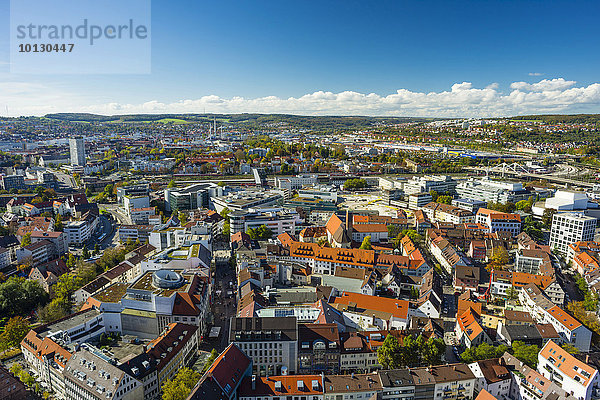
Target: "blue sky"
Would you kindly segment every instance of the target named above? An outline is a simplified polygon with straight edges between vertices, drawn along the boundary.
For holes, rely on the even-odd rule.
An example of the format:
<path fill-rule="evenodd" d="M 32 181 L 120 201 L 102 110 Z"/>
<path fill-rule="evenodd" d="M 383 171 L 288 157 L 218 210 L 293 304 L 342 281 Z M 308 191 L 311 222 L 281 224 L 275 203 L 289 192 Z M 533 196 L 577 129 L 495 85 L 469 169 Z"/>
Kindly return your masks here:
<path fill-rule="evenodd" d="M 600 112 L 599 64 L 597 19 L 600 14 L 600 1 L 305 1 L 152 1 L 152 73 L 147 75 L 33 75 L 9 74 L 9 0 L 0 0 L 0 116 L 9 106 L 9 114 L 39 114 L 62 111 L 88 111 L 105 113 L 148 112 L 292 112 L 302 114 L 485 116 L 551 112 Z M 452 85 L 470 83 L 452 90 Z"/>

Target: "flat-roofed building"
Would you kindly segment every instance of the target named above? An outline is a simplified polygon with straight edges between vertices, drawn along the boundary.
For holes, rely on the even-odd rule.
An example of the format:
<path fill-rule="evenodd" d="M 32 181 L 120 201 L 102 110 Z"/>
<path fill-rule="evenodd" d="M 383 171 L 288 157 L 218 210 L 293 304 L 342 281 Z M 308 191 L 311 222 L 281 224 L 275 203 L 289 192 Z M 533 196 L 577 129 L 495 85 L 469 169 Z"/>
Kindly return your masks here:
<path fill-rule="evenodd" d="M 254 374 L 261 376 L 271 376 L 286 373 L 296 373 L 298 369 L 298 330 L 296 317 L 235 317 L 230 320 L 229 341 L 239 347 L 252 361 Z"/>
<path fill-rule="evenodd" d="M 550 237 L 550 247 L 555 250 L 565 255 L 568 253 L 569 245 L 581 241 L 594 241 L 595 231 L 597 223 L 597 219 L 580 213 L 558 213 L 553 215 Z"/>

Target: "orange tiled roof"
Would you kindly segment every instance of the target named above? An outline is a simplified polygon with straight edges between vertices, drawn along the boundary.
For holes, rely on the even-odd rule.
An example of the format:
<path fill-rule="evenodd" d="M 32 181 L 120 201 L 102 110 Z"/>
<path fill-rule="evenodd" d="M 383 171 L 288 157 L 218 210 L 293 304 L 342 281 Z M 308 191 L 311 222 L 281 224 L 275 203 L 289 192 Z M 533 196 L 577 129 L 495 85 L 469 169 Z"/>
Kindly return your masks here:
<path fill-rule="evenodd" d="M 591 378 L 598 372 L 594 368 L 577 359 L 553 341 L 549 340 L 540 352 L 540 355 L 546 359 L 550 359 L 551 358 L 555 360 L 554 367 L 573 380 L 577 379 L 580 384 L 584 386 L 587 386 Z M 586 375 L 582 374 L 582 371 L 587 373 Z"/>
<path fill-rule="evenodd" d="M 64 368 L 66 366 L 66 362 L 71 358 L 72 354 L 48 337 L 40 338 L 34 330 L 30 330 L 21 343 L 21 345 L 32 353 L 37 358 L 42 361 L 48 356 L 51 356 L 55 362 Z"/>
<path fill-rule="evenodd" d="M 541 275 L 532 274 L 521 272 L 512 272 L 512 285 L 516 287 L 522 287 L 526 286 L 531 283 L 533 283 L 538 286 L 544 289 L 554 281 L 553 277 Z"/>
<path fill-rule="evenodd" d="M 322 261 L 338 263 L 363 267 L 369 267 L 375 265 L 375 252 L 371 250 L 334 248 L 324 248 L 314 243 L 308 243 L 294 242 L 290 244 L 290 257 L 296 257 L 311 258 Z"/>
<path fill-rule="evenodd" d="M 481 334 L 483 330 L 477 319 L 478 318 L 475 312 L 469 307 L 457 320 L 459 324 L 461 331 L 465 333 L 471 341 Z"/>
<path fill-rule="evenodd" d="M 373 223 L 370 223 L 366 224 L 357 224 L 352 226 L 353 230 L 360 233 L 379 232 L 387 232 L 387 226 L 384 224 Z"/>
<path fill-rule="evenodd" d="M 284 398 L 287 396 L 300 396 L 304 397 L 321 395 L 323 391 L 321 375 L 283 375 L 275 377 L 256 377 L 254 389 L 252 389 L 251 377 L 245 377 L 239 389 L 240 397 L 251 396 L 268 396 L 266 397 L 277 396 Z M 317 381 L 317 385 L 314 389 L 312 385 L 313 381 Z"/>
<path fill-rule="evenodd" d="M 581 323 L 565 311 L 557 306 L 553 307 L 546 311 L 555 318 L 564 326 L 569 330 L 573 330 L 577 328 L 582 325 Z"/>
<path fill-rule="evenodd" d="M 409 306 L 409 302 L 405 300 L 396 299 L 373 296 L 356 293 L 351 293 L 345 292 L 340 296 L 335 298 L 332 304 L 339 304 L 348 305 L 351 303 L 355 303 L 357 307 L 367 310 L 371 310 L 385 312 L 389 313 L 398 318 L 403 319 L 407 319 Z"/>

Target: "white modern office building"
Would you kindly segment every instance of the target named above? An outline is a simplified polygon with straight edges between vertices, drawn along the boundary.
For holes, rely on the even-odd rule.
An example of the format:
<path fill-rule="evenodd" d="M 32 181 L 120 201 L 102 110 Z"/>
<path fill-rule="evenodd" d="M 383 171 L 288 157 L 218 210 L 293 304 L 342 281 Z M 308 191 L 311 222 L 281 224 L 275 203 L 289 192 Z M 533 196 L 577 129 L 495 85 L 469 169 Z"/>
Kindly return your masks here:
<path fill-rule="evenodd" d="M 288 210 L 279 208 L 259 208 L 249 210 L 233 211 L 229 214 L 231 230 L 231 235 L 240 232 L 246 232 L 250 228 L 255 229 L 263 225 L 267 226 L 275 236 L 284 233 L 295 234 L 296 226 L 303 222 L 298 213 L 292 210 Z"/>
<path fill-rule="evenodd" d="M 594 241 L 597 219 L 580 213 L 558 213 L 553 216 L 550 238 L 550 247 L 566 255 L 570 244 L 580 241 Z"/>
<path fill-rule="evenodd" d="M 85 143 L 83 137 L 75 137 L 69 139 L 71 165 L 78 166 L 86 166 Z"/>
<path fill-rule="evenodd" d="M 275 186 L 280 189 L 286 189 L 291 190 L 300 189 L 305 186 L 312 186 L 317 184 L 317 175 L 296 175 L 298 176 L 282 177 L 275 177 Z"/>
<path fill-rule="evenodd" d="M 440 194 L 449 193 L 454 193 L 458 182 L 449 176 L 442 175 L 440 176 L 427 176 L 419 177 L 415 176 L 411 179 L 406 181 L 403 186 L 404 192 L 407 195 L 415 194 L 425 192 L 435 191 Z"/>
<path fill-rule="evenodd" d="M 494 181 L 487 179 L 471 180 L 459 183 L 456 187 L 456 193 L 462 198 L 477 200 L 485 202 L 500 202 L 502 203 L 511 202 L 515 203 L 521 200 L 528 200 L 532 193 L 524 189 L 521 183 Z"/>

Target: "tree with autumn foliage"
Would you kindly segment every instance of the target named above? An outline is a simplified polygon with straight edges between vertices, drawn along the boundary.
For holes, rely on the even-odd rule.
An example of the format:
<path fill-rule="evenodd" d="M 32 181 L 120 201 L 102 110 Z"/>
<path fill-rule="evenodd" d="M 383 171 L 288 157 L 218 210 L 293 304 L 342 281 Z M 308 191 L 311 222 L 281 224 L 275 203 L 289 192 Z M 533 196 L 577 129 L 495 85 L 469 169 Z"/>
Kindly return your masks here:
<path fill-rule="evenodd" d="M 486 265 L 486 269 L 491 272 L 493 270 L 503 270 L 506 264 L 510 263 L 510 257 L 507 250 L 502 246 L 498 246 L 493 249 L 493 253 L 487 266 Z"/>
<path fill-rule="evenodd" d="M 4 332 L 0 336 L 0 351 L 4 351 L 9 349 L 18 347 L 25 336 L 26 336 L 30 329 L 29 323 L 25 319 L 20 316 L 15 316 L 17 317 L 10 318 L 4 328 Z"/>

